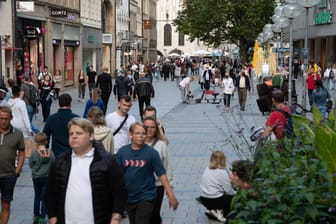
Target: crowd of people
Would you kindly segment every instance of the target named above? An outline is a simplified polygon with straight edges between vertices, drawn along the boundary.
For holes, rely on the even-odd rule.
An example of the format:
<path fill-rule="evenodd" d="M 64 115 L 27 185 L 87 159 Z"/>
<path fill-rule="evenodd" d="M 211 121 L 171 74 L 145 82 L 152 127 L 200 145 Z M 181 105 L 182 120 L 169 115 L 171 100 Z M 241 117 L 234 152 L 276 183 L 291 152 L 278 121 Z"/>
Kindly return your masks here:
<path fill-rule="evenodd" d="M 23 76 L 18 87 L 13 80 L 8 80 L 8 88 L 0 87 L 0 133 L 3 144 L 0 145 L 0 157 L 1 223 L 8 223 L 15 184 L 21 172 L 24 160 L 25 139 L 33 137 L 36 147 L 29 160 L 31 169 L 35 195 L 33 209 L 34 223 L 45 224 L 47 215 L 50 223 L 106 223 L 119 224 L 126 210 L 131 224 L 162 224 L 160 211 L 165 191 L 169 200 L 169 206 L 175 210 L 179 204 L 172 187 L 173 178 L 168 149 L 169 141 L 165 134 L 163 126 L 156 116 L 156 108 L 151 105 L 151 99 L 156 96 L 152 80 L 175 81 L 180 92 L 182 103 L 188 103 L 188 97 L 191 93 L 190 85 L 195 79 L 203 91 L 207 91 L 213 86 L 219 86 L 222 91 L 225 112 L 229 112 L 231 99 L 237 91 L 240 111 L 245 111 L 246 100 L 252 87 L 250 81 L 252 69 L 248 64 L 238 66 L 235 61 L 218 61 L 187 59 L 174 59 L 145 64 L 133 63 L 127 67 L 122 65 L 113 84 L 111 75 L 106 67 L 99 75 L 90 64 L 84 73 L 82 69 L 78 74 L 78 102 L 86 101 L 82 117 L 71 110 L 72 98 L 68 93 L 60 94 L 62 79 L 58 69 L 54 76 L 49 73 L 47 65 L 39 75 L 35 85 L 30 76 Z M 249 189 L 254 173 L 254 163 L 249 161 L 236 161 L 232 163 L 232 170 L 228 172 L 225 155 L 222 151 L 213 151 L 211 157 L 209 166 L 205 169 L 200 186 L 200 202 L 207 208 L 206 215 L 221 222 L 226 222 L 232 199 L 235 194 L 235 188 Z M 277 140 L 285 137 L 284 133 L 291 110 L 285 103 L 285 93 L 275 87 L 272 96 L 274 109 L 267 119 L 262 137 L 267 138 L 273 134 Z M 325 118 L 327 113 L 326 102 L 331 97 L 321 80 L 320 73 L 312 65 L 306 78 L 310 106 L 316 105 Z M 38 112 L 39 104 L 41 104 L 44 126 L 42 131 L 35 127 L 31 118 Z M 140 123 L 129 112 L 135 99 L 139 102 Z M 107 109 L 112 92 L 118 105 L 118 110 L 108 113 Z M 52 100 L 58 100 L 59 110 L 55 113 L 50 115 Z M 89 91 L 89 98 L 85 100 L 86 87 Z M 331 70 L 328 77 L 334 77 Z M 90 203 L 79 203 L 83 201 Z"/>
<path fill-rule="evenodd" d="M 3 162 L 0 166 L 0 187 L 2 199 L 1 214 L 1 223 L 8 223 L 10 211 L 10 203 L 13 198 L 15 182 L 21 171 L 24 161 L 25 139 L 33 137 L 36 147 L 30 157 L 29 164 L 31 168 L 35 195 L 33 212 L 34 216 L 33 223 L 44 224 L 48 215 L 49 223 L 119 223 L 126 210 L 130 223 L 162 223 L 160 210 L 165 191 L 169 199 L 169 206 L 175 210 L 178 206 L 178 202 L 170 184 L 172 178 L 167 147 L 169 141 L 164 135 L 164 130 L 160 122 L 156 118 L 156 108 L 150 105 L 150 98 L 154 97 L 154 90 L 151 79 L 147 78 L 143 70 L 139 71 L 139 76 L 134 82 L 134 89 L 130 90 L 130 77 L 127 71 L 122 71 L 113 87 L 111 76 L 106 68 L 98 76 L 91 65 L 86 75 L 82 70 L 78 75 L 78 101 L 82 103 L 85 99 L 85 89 L 87 84 L 91 96 L 86 102 L 82 118 L 71 111 L 72 97 L 66 93 L 60 94 L 55 90 L 57 81 L 51 76 L 46 67 L 38 78 L 38 89 L 31 81 L 30 77 L 24 77 L 21 86 L 12 85 L 10 89 L 12 96 L 6 101 L 7 88 L 1 88 L 0 123 L 1 136 L 6 136 L 6 141 L 9 146 L 2 144 L 1 158 Z M 33 130 L 29 111 L 33 116 L 37 111 L 41 103 L 44 126 L 43 131 Z M 142 122 L 136 122 L 135 118 L 128 113 L 135 98 L 138 98 Z M 118 103 L 118 110 L 107 114 L 109 96 L 113 92 Z M 50 107 L 53 99 L 58 100 L 59 110 L 55 113 L 50 115 Z M 32 99 L 34 94 L 39 93 L 39 99 Z M 79 203 L 84 201 L 89 203 Z"/>

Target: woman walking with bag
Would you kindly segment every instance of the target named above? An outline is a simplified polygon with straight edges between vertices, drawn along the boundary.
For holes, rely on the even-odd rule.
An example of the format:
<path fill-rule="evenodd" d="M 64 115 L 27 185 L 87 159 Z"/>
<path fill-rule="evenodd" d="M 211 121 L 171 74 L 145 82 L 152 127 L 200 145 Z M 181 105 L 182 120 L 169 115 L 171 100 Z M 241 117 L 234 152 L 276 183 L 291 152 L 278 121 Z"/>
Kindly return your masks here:
<path fill-rule="evenodd" d="M 39 86 L 41 102 L 43 119 L 43 122 L 45 122 L 47 118 L 48 118 L 50 114 L 50 110 L 52 102 L 52 97 L 53 99 L 54 92 L 53 87 L 54 89 L 54 84 L 52 80 L 51 79 L 50 75 L 45 75 L 42 81 L 40 82 Z"/>

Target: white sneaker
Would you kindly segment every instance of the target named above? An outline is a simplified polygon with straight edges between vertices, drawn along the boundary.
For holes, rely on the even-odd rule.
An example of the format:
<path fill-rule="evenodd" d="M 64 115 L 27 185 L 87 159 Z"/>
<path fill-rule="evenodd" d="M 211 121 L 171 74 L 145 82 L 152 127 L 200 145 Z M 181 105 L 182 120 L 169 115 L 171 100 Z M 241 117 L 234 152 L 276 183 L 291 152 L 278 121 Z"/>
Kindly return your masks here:
<path fill-rule="evenodd" d="M 220 210 L 210 210 L 210 214 L 215 217 L 216 217 L 217 220 L 224 223 L 226 222 L 226 219 L 223 215 L 222 211 Z"/>

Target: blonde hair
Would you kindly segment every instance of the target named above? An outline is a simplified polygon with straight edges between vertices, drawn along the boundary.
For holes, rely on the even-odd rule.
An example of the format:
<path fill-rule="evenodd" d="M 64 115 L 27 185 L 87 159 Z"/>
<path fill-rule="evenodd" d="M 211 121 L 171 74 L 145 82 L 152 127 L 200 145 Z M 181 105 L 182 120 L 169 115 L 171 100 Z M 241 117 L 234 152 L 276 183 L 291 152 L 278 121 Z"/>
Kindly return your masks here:
<path fill-rule="evenodd" d="M 223 151 L 222 151 L 217 150 L 212 152 L 210 159 L 209 169 L 225 169 L 226 165 L 226 158 Z"/>
<path fill-rule="evenodd" d="M 94 134 L 94 127 L 92 123 L 88 120 L 84 118 L 76 117 L 74 118 L 68 122 L 68 129 L 70 129 L 72 125 L 77 126 L 78 126 L 86 132 L 88 132 L 90 134 Z"/>

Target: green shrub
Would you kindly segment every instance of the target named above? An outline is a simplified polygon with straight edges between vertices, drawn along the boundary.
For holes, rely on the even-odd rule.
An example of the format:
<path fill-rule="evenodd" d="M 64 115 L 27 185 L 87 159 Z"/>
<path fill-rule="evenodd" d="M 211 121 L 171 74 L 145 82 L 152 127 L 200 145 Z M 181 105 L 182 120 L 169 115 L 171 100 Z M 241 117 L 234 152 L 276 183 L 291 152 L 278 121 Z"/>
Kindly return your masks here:
<path fill-rule="evenodd" d="M 265 150 L 270 150 L 263 159 L 259 166 L 257 177 L 252 183 L 252 188 L 248 190 L 239 190 L 233 201 L 233 213 L 234 218 L 228 223 L 292 223 L 327 223 L 322 220 L 331 220 L 336 221 L 335 217 L 335 213 L 329 212 L 336 207 L 336 197 L 333 184 L 333 177 L 328 171 L 327 165 L 317 155 L 315 148 L 306 145 L 298 147 L 291 152 L 288 150 L 277 152 L 271 147 Z"/>
<path fill-rule="evenodd" d="M 314 120 L 311 121 L 305 118 L 294 116 L 293 123 L 297 135 L 295 139 L 284 139 L 279 150 L 279 144 L 269 143 L 265 145 L 261 148 L 262 156 L 259 160 L 257 174 L 256 178 L 252 180 L 250 190 L 239 190 L 232 203 L 232 211 L 229 215 L 229 224 L 235 224 L 248 223 L 269 224 L 286 223 L 291 224 L 332 223 L 336 223 L 336 188 L 335 184 L 336 176 L 336 141 L 335 122 L 332 117 L 327 121 L 321 121 L 316 114 L 319 112 L 314 111 Z"/>

